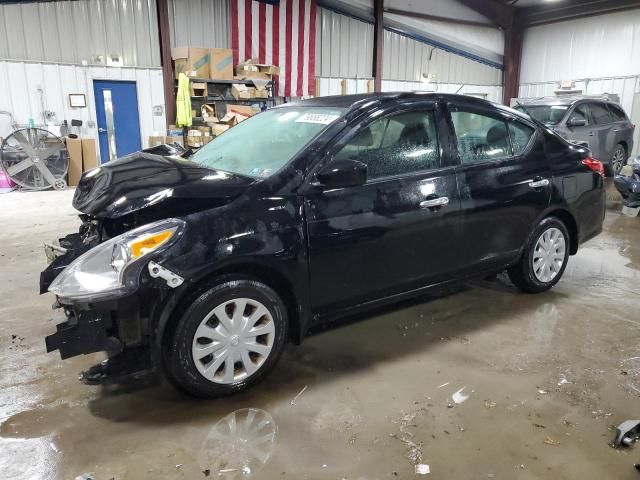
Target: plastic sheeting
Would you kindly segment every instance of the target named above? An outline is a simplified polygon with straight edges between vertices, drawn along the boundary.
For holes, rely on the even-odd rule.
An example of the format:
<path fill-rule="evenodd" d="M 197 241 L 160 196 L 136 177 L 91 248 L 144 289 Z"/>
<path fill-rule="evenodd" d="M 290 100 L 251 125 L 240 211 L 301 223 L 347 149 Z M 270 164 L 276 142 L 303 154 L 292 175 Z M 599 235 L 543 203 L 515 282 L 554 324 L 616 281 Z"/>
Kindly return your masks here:
<path fill-rule="evenodd" d="M 618 77 L 640 74 L 640 9 L 638 9 L 530 28 L 525 31 L 520 79 L 522 83 L 542 82 L 591 78 Z"/>

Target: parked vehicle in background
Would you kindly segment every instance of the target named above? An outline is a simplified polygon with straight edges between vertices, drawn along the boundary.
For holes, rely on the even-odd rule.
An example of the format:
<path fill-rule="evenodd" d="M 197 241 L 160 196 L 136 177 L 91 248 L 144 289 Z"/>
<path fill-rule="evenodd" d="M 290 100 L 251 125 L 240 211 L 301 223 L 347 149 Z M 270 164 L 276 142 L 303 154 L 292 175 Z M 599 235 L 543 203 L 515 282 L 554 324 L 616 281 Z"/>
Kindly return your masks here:
<path fill-rule="evenodd" d="M 53 263 L 41 274 L 41 291 L 53 291 L 67 318 L 46 341 L 48 351 L 58 350 L 62 358 L 106 350 L 110 359 L 82 374 L 84 382 L 98 384 L 118 382 L 162 370 L 174 384 L 195 395 L 209 397 L 237 392 L 256 384 L 275 365 L 289 339 L 299 344 L 311 328 L 336 318 L 420 295 L 429 289 L 506 270 L 516 287 L 531 294 L 546 291 L 558 282 L 579 245 L 601 232 L 605 209 L 603 164 L 589 157 L 589 150 L 569 143 L 550 130 L 515 110 L 466 96 L 411 93 L 388 93 L 317 98 L 276 107 L 247 119 L 216 138 L 188 159 L 139 153 L 105 164 L 84 174 L 72 201 L 83 221 L 80 233 L 66 236 Z"/>
<path fill-rule="evenodd" d="M 555 96 L 531 99 L 518 99 L 515 109 L 522 111 L 549 127 L 565 139 L 569 141 L 587 145 L 594 157 L 603 163 L 607 176 L 617 175 L 626 164 L 633 148 L 633 136 L 635 127 L 619 104 L 599 97 L 575 96 Z"/>
<path fill-rule="evenodd" d="M 632 171 L 630 176 L 617 175 L 614 179 L 614 185 L 621 195 L 623 200 L 624 205 L 630 208 L 636 208 L 640 207 L 640 157 L 637 157 L 631 164 Z"/>

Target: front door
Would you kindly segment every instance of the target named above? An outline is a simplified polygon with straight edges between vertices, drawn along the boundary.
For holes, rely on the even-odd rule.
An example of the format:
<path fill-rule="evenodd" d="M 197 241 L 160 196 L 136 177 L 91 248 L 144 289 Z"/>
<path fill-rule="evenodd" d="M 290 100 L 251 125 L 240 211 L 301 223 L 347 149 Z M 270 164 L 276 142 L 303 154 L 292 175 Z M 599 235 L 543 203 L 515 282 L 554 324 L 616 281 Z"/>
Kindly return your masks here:
<path fill-rule="evenodd" d="M 354 159 L 366 163 L 368 170 L 368 181 L 363 185 L 347 188 L 327 189 L 307 195 L 305 201 L 310 259 L 310 278 L 313 307 L 318 313 L 384 297 L 429 283 L 434 283 L 457 267 L 455 247 L 458 223 L 458 194 L 453 166 L 442 168 L 440 146 L 444 144 L 436 119 L 436 110 L 431 106 L 380 117 L 353 129 L 327 155 L 327 161 Z"/>
<path fill-rule="evenodd" d="M 140 125 L 137 96 L 136 81 L 118 81 L 94 80 L 94 96 L 96 104 L 96 110 L 98 129 L 101 163 L 106 162 L 140 150 L 141 146 Z"/>
<path fill-rule="evenodd" d="M 467 241 L 460 253 L 461 260 L 469 270 L 483 270 L 502 266 L 515 259 L 526 242 L 535 221 L 549 204 L 552 185 L 550 166 L 545 155 L 543 135 L 537 133 L 533 126 L 517 119 L 477 105 L 459 104 L 449 104 L 452 124 L 455 134 L 460 165 L 456 170 L 461 199 L 461 234 Z"/>

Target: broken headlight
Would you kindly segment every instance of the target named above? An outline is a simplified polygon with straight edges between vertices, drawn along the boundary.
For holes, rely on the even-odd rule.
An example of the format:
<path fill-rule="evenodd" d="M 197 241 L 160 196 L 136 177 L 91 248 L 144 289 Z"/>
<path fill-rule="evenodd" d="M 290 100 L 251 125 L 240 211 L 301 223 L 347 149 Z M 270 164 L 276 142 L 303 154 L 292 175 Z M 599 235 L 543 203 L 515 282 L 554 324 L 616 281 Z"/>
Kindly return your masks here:
<path fill-rule="evenodd" d="M 137 288 L 140 271 L 145 263 L 141 261 L 143 257 L 166 249 L 178 239 L 184 228 L 185 222 L 178 219 L 168 219 L 145 225 L 113 238 L 96 246 L 75 260 L 57 276 L 48 289 L 62 299 L 73 300 L 93 300 L 101 298 L 120 296 Z"/>

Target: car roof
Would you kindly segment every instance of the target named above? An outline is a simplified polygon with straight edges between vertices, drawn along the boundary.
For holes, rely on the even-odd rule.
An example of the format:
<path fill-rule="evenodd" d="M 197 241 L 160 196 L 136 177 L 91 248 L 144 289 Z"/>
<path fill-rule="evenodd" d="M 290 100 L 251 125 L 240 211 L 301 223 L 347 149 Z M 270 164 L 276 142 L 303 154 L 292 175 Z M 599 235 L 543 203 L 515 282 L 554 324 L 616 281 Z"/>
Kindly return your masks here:
<path fill-rule="evenodd" d="M 344 108 L 351 111 L 360 109 L 373 104 L 370 102 L 378 102 L 386 104 L 396 101 L 416 100 L 423 99 L 441 100 L 446 102 L 453 101 L 463 101 L 468 104 L 475 104 L 496 109 L 514 116 L 528 120 L 529 117 L 518 111 L 511 108 L 476 97 L 456 94 L 445 94 L 436 92 L 432 92 L 412 91 L 414 92 L 382 92 L 362 94 L 342 95 L 316 97 L 284 104 L 279 107 L 294 106 L 298 105 L 322 107 Z"/>

